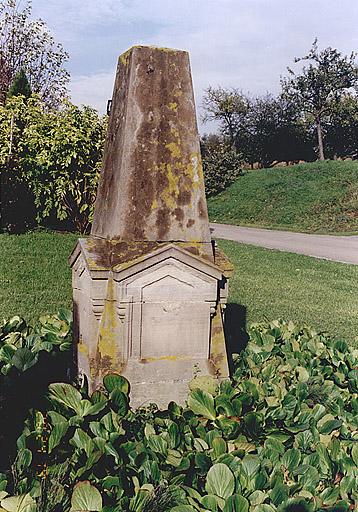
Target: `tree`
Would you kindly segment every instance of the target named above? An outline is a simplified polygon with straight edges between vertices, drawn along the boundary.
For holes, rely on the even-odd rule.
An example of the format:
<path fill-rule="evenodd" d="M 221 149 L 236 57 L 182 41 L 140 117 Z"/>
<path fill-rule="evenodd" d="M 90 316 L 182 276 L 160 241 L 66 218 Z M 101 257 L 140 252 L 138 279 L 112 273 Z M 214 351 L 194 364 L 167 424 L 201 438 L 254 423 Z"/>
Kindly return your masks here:
<path fill-rule="evenodd" d="M 224 89 L 220 87 L 216 89 L 210 88 L 206 91 L 203 102 L 204 113 L 203 121 L 219 121 L 221 135 L 225 137 L 242 159 L 253 166 L 257 161 L 261 167 L 269 167 L 279 161 L 293 161 L 303 159 L 312 159 L 314 155 L 311 142 L 304 124 L 300 118 L 300 113 L 293 104 L 282 97 L 275 97 L 269 94 L 261 97 L 251 98 L 246 97 L 236 89 Z"/>
<path fill-rule="evenodd" d="M 261 167 L 270 167 L 279 162 L 285 161 L 287 163 L 302 159 L 310 160 L 314 156 L 309 137 L 296 109 L 282 97 L 276 97 L 269 94 L 264 96 L 253 98 L 250 103 L 250 108 L 245 121 L 245 127 L 237 135 L 237 145 L 250 163 L 258 162 Z"/>
<path fill-rule="evenodd" d="M 235 146 L 235 141 L 238 130 L 249 109 L 249 103 L 247 98 L 240 92 L 236 89 L 225 89 L 221 87 L 215 88 L 209 87 L 204 94 L 202 105 L 204 112 L 202 118 L 204 122 L 212 121 L 219 122 L 222 133 L 227 136 L 232 146 Z"/>
<path fill-rule="evenodd" d="M 303 114 L 315 124 L 320 160 L 325 160 L 322 126 L 324 119 L 329 116 L 335 106 L 349 89 L 356 86 L 358 81 L 357 67 L 355 63 L 356 54 L 352 52 L 349 56 L 344 56 L 335 49 L 329 47 L 321 51 L 318 50 L 317 38 L 307 56 L 295 58 L 295 62 L 310 61 L 309 65 L 303 67 L 300 73 L 296 74 L 292 69 L 288 68 L 289 77 L 281 79 L 281 83 L 284 96 L 301 110 Z"/>
<path fill-rule="evenodd" d="M 27 77 L 32 91 L 38 93 L 44 103 L 50 107 L 57 107 L 61 99 L 65 96 L 67 91 L 66 87 L 69 80 L 69 74 L 63 66 L 68 57 L 61 44 L 56 43 L 44 21 L 40 19 L 36 20 L 31 20 L 31 0 L 26 0 L 23 9 L 19 0 L 2 0 L 0 4 L 0 104 L 4 104 L 10 87 L 17 73 L 23 70 Z"/>
<path fill-rule="evenodd" d="M 22 68 L 19 72 L 17 72 L 11 85 L 8 92 L 8 97 L 17 96 L 21 95 L 28 99 L 32 93 L 30 85 L 25 72 Z"/>
<path fill-rule="evenodd" d="M 329 119 L 325 126 L 325 133 L 326 149 L 327 153 L 330 158 L 342 157 L 358 158 L 358 97 L 354 94 L 346 94 L 332 111 Z"/>

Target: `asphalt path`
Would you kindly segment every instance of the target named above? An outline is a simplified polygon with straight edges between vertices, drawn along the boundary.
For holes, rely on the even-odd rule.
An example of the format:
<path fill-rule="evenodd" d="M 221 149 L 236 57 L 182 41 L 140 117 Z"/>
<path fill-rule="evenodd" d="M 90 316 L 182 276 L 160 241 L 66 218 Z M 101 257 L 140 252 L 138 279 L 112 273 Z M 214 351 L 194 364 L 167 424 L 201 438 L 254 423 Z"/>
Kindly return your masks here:
<path fill-rule="evenodd" d="M 230 240 L 271 249 L 302 254 L 313 257 L 345 263 L 358 265 L 358 236 L 342 236 L 320 235 L 252 228 L 224 224 L 212 223 L 210 228 L 213 238 Z"/>

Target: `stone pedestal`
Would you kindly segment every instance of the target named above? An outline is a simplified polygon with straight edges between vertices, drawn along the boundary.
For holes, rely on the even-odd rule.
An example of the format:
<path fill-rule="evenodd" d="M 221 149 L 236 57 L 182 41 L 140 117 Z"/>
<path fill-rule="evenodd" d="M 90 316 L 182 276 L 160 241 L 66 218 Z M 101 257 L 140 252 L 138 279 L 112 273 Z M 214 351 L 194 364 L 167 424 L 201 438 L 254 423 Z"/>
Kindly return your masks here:
<path fill-rule="evenodd" d="M 134 47 L 120 57 L 114 90 L 102 173 L 95 208 L 95 213 L 91 237 L 80 240 L 70 258 L 73 274 L 73 290 L 79 371 L 87 376 L 91 390 L 100 388 L 104 374 L 116 372 L 127 377 L 131 385 L 131 402 L 134 407 L 154 402 L 162 406 L 173 400 L 183 403 L 187 397 L 189 381 L 198 373 L 221 379 L 229 376 L 224 336 L 222 308 L 226 301 L 228 277 L 232 268 L 226 258 L 212 243 L 210 236 L 188 54 L 181 51 L 148 47 Z"/>

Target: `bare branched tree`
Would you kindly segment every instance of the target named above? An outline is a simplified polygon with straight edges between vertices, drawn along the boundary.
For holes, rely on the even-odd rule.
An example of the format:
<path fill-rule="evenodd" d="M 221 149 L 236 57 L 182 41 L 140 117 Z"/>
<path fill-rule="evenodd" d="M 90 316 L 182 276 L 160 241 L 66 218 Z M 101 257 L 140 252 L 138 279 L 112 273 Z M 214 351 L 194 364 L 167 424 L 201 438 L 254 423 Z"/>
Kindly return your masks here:
<path fill-rule="evenodd" d="M 56 43 L 45 22 L 40 19 L 35 20 L 31 19 L 32 6 L 30 0 L 1 0 L 0 5 L 0 104 L 4 104 L 8 91 L 15 76 L 21 69 L 25 72 L 32 91 L 39 94 L 41 98 L 48 107 L 57 107 L 62 98 L 66 96 L 69 74 L 63 66 L 69 57 L 60 43 Z"/>

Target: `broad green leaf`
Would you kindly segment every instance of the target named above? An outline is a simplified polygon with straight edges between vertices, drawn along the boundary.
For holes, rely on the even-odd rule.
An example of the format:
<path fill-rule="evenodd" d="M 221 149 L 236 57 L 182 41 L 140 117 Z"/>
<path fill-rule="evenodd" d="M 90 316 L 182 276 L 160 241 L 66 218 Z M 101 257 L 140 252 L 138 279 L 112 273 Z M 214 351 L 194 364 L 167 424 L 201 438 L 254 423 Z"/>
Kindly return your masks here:
<path fill-rule="evenodd" d="M 11 361 L 14 366 L 20 371 L 24 372 L 36 364 L 38 360 L 38 355 L 33 352 L 27 348 L 18 348 L 14 354 Z"/>
<path fill-rule="evenodd" d="M 278 506 L 285 502 L 288 498 L 289 494 L 289 490 L 287 486 L 283 484 L 279 483 L 274 486 L 274 487 L 269 494 L 272 502 L 275 506 Z"/>
<path fill-rule="evenodd" d="M 53 426 L 48 440 L 48 450 L 50 454 L 54 448 L 59 445 L 59 444 L 67 432 L 69 426 L 68 422 L 65 417 L 58 413 L 54 411 L 49 411 L 49 415 L 51 422 Z"/>
<path fill-rule="evenodd" d="M 242 469 L 245 473 L 247 475 L 248 479 L 252 479 L 259 471 L 260 467 L 260 461 L 258 456 L 256 455 L 247 455 L 243 458 L 242 462 L 242 466 L 241 464 Z"/>
<path fill-rule="evenodd" d="M 8 497 L 0 501 L 1 507 L 7 512 L 37 512 L 36 508 L 36 504 L 33 498 L 29 494 L 17 496 Z"/>
<path fill-rule="evenodd" d="M 196 414 L 207 418 L 213 420 L 216 418 L 216 414 L 214 404 L 214 400 L 213 396 L 206 392 L 200 389 L 195 389 L 189 394 L 188 401 L 188 405 L 191 410 Z"/>
<path fill-rule="evenodd" d="M 151 495 L 149 491 L 141 489 L 139 489 L 139 490 L 135 496 L 130 500 L 129 505 L 129 511 L 132 512 L 142 512 L 144 507 L 145 507 L 150 500 L 151 499 Z"/>
<path fill-rule="evenodd" d="M 111 393 L 110 397 L 113 408 L 120 417 L 124 417 L 127 414 L 129 406 L 128 402 L 128 398 L 125 393 L 124 393 L 118 389 L 114 389 Z"/>
<path fill-rule="evenodd" d="M 306 368 L 299 366 L 295 368 L 298 375 L 298 380 L 301 382 L 307 382 L 309 378 L 309 373 Z"/>
<path fill-rule="evenodd" d="M 277 509 L 272 506 L 268 504 L 259 504 L 254 508 L 254 512 L 276 512 Z"/>
<path fill-rule="evenodd" d="M 203 506 L 206 509 L 212 512 L 217 512 L 218 508 L 218 503 L 217 496 L 213 495 L 206 495 L 201 498 L 200 502 Z"/>
<path fill-rule="evenodd" d="M 246 431 L 249 436 L 253 438 L 257 438 L 260 434 L 262 430 L 262 417 L 260 414 L 253 412 L 249 412 L 243 417 L 243 421 L 245 428 Z"/>
<path fill-rule="evenodd" d="M 181 463 L 182 459 L 182 456 L 180 452 L 176 450 L 170 449 L 168 449 L 168 453 L 166 461 L 166 463 L 174 467 L 179 467 Z"/>
<path fill-rule="evenodd" d="M 249 497 L 249 501 L 252 506 L 259 505 L 263 503 L 267 497 L 267 494 L 260 490 L 255 490 Z"/>
<path fill-rule="evenodd" d="M 233 494 L 235 495 L 231 496 L 226 500 L 225 505 L 223 509 L 223 512 L 248 512 L 249 510 L 249 504 L 248 500 L 241 495 L 237 494 Z"/>
<path fill-rule="evenodd" d="M 166 457 L 168 452 L 168 445 L 165 439 L 159 435 L 156 435 L 150 434 L 147 439 L 147 443 L 148 447 L 156 453 L 159 453 Z"/>
<path fill-rule="evenodd" d="M 211 467 L 207 475 L 205 489 L 208 494 L 213 494 L 221 498 L 225 499 L 232 495 L 235 489 L 235 480 L 234 476 L 232 472 L 226 465 L 221 463 L 217 463 Z"/>
<path fill-rule="evenodd" d="M 227 445 L 224 439 L 220 437 L 218 437 L 213 440 L 212 445 L 213 451 L 215 455 L 215 458 L 217 458 L 221 455 L 227 452 Z"/>
<path fill-rule="evenodd" d="M 24 470 L 29 467 L 32 461 L 32 453 L 29 449 L 25 448 L 21 448 L 18 452 L 15 463 L 18 474 L 21 475 Z"/>
<path fill-rule="evenodd" d="M 71 440 L 69 442 L 80 450 L 82 450 L 86 453 L 87 457 L 89 457 L 94 448 L 94 444 L 93 441 L 89 435 L 83 430 L 79 428 L 77 428 Z"/>
<path fill-rule="evenodd" d="M 328 487 L 320 494 L 321 500 L 322 498 L 323 505 L 333 505 L 337 502 L 340 492 L 340 491 L 339 487 Z"/>
<path fill-rule="evenodd" d="M 336 430 L 341 427 L 342 423 L 343 423 L 342 420 L 334 419 L 333 420 L 329 420 L 324 423 L 320 428 L 319 431 L 322 435 L 326 435 L 332 433 L 333 430 Z"/>
<path fill-rule="evenodd" d="M 112 393 L 112 391 L 117 390 L 123 392 L 126 396 L 127 394 L 128 396 L 130 387 L 129 382 L 124 376 L 116 374 L 107 374 L 103 379 L 103 384 L 106 390 L 110 393 Z"/>
<path fill-rule="evenodd" d="M 356 442 L 352 449 L 351 455 L 352 453 L 352 458 L 357 467 L 358 465 L 358 442 Z"/>
<path fill-rule="evenodd" d="M 231 416 L 235 416 L 235 410 L 233 404 L 231 400 L 228 396 L 224 395 L 220 395 L 215 398 L 215 404 L 216 410 L 220 415 L 220 413 L 230 417 Z"/>
<path fill-rule="evenodd" d="M 195 463 L 199 470 L 202 474 L 206 474 L 210 467 L 212 463 L 210 458 L 205 453 L 201 452 L 195 454 Z"/>
<path fill-rule="evenodd" d="M 102 498 L 100 492 L 88 481 L 83 481 L 76 484 L 74 488 L 71 500 L 71 507 L 70 512 L 100 512 L 102 509 Z"/>
<path fill-rule="evenodd" d="M 290 471 L 290 472 L 294 469 L 299 465 L 301 459 L 301 455 L 299 450 L 294 448 L 286 451 L 283 456 L 281 460 L 282 465 Z"/>
<path fill-rule="evenodd" d="M 76 412 L 77 415 L 81 416 L 82 410 L 81 403 L 82 397 L 78 390 L 71 385 L 66 383 L 54 383 L 49 385 L 49 396 L 50 400 L 55 400 L 55 401 Z"/>

